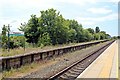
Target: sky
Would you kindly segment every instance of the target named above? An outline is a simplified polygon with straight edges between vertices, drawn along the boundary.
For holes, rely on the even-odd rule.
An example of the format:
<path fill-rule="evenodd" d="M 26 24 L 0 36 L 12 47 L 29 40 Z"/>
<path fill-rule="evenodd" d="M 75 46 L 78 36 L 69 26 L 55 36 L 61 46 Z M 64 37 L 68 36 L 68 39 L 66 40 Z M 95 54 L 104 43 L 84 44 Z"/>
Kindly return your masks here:
<path fill-rule="evenodd" d="M 77 20 L 79 24 L 82 24 L 83 28 L 91 28 L 95 29 L 96 26 L 100 26 L 99 27 L 101 31 L 105 31 L 112 36 L 117 36 L 118 34 L 118 0 L 0 0 L 0 34 L 2 30 L 1 30 L 4 24 L 6 25 L 10 24 L 11 32 L 14 31 L 19 31 L 18 29 L 21 23 L 27 22 L 30 18 L 30 15 L 34 14 L 38 16 L 39 18 L 40 14 L 40 11 L 45 10 L 52 8 L 56 9 L 58 11 L 62 14 L 64 18 L 69 19 L 73 19 Z"/>

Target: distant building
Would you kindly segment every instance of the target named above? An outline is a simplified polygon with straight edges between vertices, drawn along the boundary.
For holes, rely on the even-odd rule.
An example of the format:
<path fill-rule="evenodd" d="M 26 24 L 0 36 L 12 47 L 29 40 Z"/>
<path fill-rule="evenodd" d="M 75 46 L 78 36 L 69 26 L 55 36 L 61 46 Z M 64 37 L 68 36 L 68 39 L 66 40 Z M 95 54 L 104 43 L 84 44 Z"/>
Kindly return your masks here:
<path fill-rule="evenodd" d="M 20 32 L 12 32 L 11 31 L 10 36 L 23 36 L 25 35 Z"/>

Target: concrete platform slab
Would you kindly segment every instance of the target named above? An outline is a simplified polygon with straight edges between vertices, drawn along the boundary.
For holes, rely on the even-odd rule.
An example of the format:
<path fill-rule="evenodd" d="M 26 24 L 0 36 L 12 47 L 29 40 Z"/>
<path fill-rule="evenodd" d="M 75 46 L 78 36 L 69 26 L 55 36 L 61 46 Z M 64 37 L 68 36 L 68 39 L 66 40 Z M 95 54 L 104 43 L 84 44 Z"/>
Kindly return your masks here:
<path fill-rule="evenodd" d="M 80 75 L 76 78 L 118 78 L 118 44 L 116 41 L 108 47 L 92 64 L 91 63 L 89 67 L 84 70 L 81 74 L 82 75 Z"/>

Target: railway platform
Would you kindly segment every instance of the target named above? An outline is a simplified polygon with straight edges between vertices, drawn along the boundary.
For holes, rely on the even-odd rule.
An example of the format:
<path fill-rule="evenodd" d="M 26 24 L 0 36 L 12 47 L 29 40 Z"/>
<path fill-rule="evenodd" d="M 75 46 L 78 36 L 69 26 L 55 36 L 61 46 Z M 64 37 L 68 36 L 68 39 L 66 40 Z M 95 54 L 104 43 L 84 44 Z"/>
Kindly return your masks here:
<path fill-rule="evenodd" d="M 77 79 L 82 78 L 118 78 L 118 41 L 116 41 L 110 45 L 97 59 L 84 70 L 77 78 Z"/>

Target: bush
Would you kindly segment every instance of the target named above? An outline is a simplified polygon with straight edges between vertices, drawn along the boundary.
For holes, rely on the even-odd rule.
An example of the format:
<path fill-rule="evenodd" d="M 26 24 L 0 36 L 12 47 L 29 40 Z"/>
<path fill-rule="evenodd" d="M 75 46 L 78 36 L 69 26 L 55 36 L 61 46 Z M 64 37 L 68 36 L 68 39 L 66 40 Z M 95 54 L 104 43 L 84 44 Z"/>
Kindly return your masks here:
<path fill-rule="evenodd" d="M 25 37 L 23 36 L 14 36 L 10 37 L 10 48 L 11 48 L 14 49 L 12 48 L 24 47 L 25 43 Z"/>
<path fill-rule="evenodd" d="M 38 43 L 38 47 L 42 47 L 48 45 L 52 44 L 51 43 L 51 40 L 49 34 L 47 32 L 43 34 L 39 37 Z"/>

